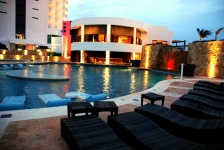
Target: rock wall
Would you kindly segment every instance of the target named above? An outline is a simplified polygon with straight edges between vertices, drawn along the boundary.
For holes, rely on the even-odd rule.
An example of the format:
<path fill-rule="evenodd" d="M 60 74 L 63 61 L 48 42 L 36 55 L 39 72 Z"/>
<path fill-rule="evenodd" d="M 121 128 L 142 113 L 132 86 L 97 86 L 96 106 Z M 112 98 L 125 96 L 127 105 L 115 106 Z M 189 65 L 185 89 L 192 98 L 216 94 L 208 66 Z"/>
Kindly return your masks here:
<path fill-rule="evenodd" d="M 187 62 L 187 51 L 179 50 L 177 48 L 165 46 L 163 45 L 147 45 L 143 47 L 142 54 L 142 58 L 140 66 L 141 68 L 145 68 L 152 69 L 169 71 L 178 73 L 179 71 L 179 64 L 183 63 L 186 64 Z"/>
<path fill-rule="evenodd" d="M 213 77 L 220 78 L 224 78 L 224 42 L 223 40 L 221 41 L 205 41 L 190 43 L 188 45 L 188 61 L 186 62 L 191 63 L 196 65 L 195 75 L 196 74 L 203 76 Z"/>

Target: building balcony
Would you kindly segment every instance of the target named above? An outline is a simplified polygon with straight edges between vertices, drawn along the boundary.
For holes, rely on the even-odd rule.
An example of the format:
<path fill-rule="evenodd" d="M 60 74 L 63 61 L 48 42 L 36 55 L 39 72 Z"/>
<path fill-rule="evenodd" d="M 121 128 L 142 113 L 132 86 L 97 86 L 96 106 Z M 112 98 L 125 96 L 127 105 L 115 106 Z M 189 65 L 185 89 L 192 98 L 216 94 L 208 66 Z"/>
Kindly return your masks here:
<path fill-rule="evenodd" d="M 82 50 L 95 51 L 106 51 L 123 52 L 132 52 L 141 53 L 142 49 L 142 45 L 130 44 L 117 43 L 101 42 L 73 42 L 72 45 L 72 51 Z"/>

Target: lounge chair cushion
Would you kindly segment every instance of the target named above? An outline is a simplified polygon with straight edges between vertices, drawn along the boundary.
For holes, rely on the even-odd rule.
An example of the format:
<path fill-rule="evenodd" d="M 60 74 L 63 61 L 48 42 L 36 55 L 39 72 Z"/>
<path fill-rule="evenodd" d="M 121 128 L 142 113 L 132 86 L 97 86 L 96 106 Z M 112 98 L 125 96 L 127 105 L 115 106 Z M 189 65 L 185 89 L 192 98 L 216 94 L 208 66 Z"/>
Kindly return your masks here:
<path fill-rule="evenodd" d="M 75 92 L 70 92 L 66 93 L 65 97 L 68 98 L 76 98 L 85 99 L 89 97 L 91 95 L 83 92 L 79 92 L 77 91 Z"/>
<path fill-rule="evenodd" d="M 6 96 L 3 100 L 1 104 L 0 102 L 0 111 L 15 110 L 24 109 L 25 105 L 25 96 Z"/>
<path fill-rule="evenodd" d="M 24 103 L 2 103 L 4 104 L 0 104 L 0 111 L 2 111 L 15 110 L 24 109 Z"/>
<path fill-rule="evenodd" d="M 211 119 L 224 118 L 224 111 L 213 109 L 206 106 L 202 104 L 196 103 L 191 101 L 183 100 L 177 100 L 171 104 L 171 109 L 180 113 L 187 116 L 195 118 L 206 119 Z"/>
<path fill-rule="evenodd" d="M 67 105 L 68 102 L 71 102 L 71 99 L 69 98 L 64 98 L 66 99 L 53 100 L 49 100 L 47 103 L 47 107 L 54 107 L 59 106 L 63 106 Z"/>
<path fill-rule="evenodd" d="M 68 144 L 71 149 L 79 150 L 90 150 L 95 149 L 100 150 L 104 150 L 108 149 L 112 150 L 125 150 L 132 149 L 128 146 L 120 139 L 118 137 L 108 125 L 100 118 L 96 116 L 78 116 L 80 117 L 70 118 L 62 118 L 61 121 L 61 135 L 65 140 Z"/>
<path fill-rule="evenodd" d="M 100 94 L 96 95 L 92 95 L 85 99 L 87 102 L 92 102 L 96 101 L 105 100 L 107 99 L 107 95 L 105 94 Z"/>

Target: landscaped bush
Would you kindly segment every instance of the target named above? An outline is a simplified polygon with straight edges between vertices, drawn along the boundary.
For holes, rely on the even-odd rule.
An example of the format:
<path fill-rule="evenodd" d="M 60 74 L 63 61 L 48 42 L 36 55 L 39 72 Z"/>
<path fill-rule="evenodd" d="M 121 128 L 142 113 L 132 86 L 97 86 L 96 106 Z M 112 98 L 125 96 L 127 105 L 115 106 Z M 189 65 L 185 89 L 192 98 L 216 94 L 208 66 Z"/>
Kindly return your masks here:
<path fill-rule="evenodd" d="M 44 46 L 40 45 L 39 47 L 38 45 L 38 49 L 48 49 L 48 46 Z"/>
<path fill-rule="evenodd" d="M 61 53 L 53 52 L 48 52 L 47 55 L 50 56 L 61 56 Z"/>

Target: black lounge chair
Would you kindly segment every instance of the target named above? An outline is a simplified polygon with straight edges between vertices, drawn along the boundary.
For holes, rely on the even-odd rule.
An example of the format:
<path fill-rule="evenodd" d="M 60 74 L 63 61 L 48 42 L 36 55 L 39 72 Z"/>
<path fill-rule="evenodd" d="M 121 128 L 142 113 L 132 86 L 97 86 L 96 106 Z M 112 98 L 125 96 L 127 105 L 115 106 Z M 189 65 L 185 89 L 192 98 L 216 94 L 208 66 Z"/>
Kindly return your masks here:
<path fill-rule="evenodd" d="M 219 144 L 210 144 L 198 143 L 187 140 L 176 136 L 166 131 L 161 127 L 150 119 L 139 113 L 135 112 L 127 112 L 129 113 L 125 113 L 114 116 L 108 116 L 108 123 L 109 125 L 117 134 L 123 141 L 132 147 L 137 150 L 187 150 L 216 149 L 222 149 L 224 148 L 224 144 L 223 143 Z"/>
<path fill-rule="evenodd" d="M 218 102 L 224 103 L 224 96 L 222 96 L 215 94 L 210 93 L 205 91 L 197 90 L 189 90 L 188 94 L 196 95 L 204 97 Z"/>
<path fill-rule="evenodd" d="M 157 105 L 149 104 L 147 104 L 140 107 L 136 108 L 135 107 L 135 111 L 144 115 L 148 117 L 166 130 L 175 135 L 183 138 L 197 142 L 204 143 L 223 143 L 224 141 L 224 119 L 200 119 L 189 117 L 170 109 Z"/>
<path fill-rule="evenodd" d="M 223 83 L 222 81 L 220 84 L 219 84 L 212 82 L 204 80 L 199 80 L 198 83 L 203 83 L 208 85 L 213 86 L 224 88 Z"/>
<path fill-rule="evenodd" d="M 81 116 L 83 117 L 69 118 L 65 118 L 61 119 L 61 135 L 65 140 L 68 144 L 71 149 L 80 150 L 90 150 L 95 149 L 99 150 L 112 149 L 117 150 L 117 149 L 121 150 L 132 149 L 132 148 L 126 145 L 113 131 L 104 121 L 96 116 Z"/>
<path fill-rule="evenodd" d="M 180 100 L 184 100 L 189 101 L 200 104 L 213 109 L 217 110 L 224 111 L 224 104 L 220 102 L 215 101 L 205 97 L 191 94 L 185 94 L 178 99 Z"/>
<path fill-rule="evenodd" d="M 213 89 L 213 90 L 224 91 L 224 87 L 223 87 L 219 85 L 208 84 L 203 82 L 197 82 L 193 85 L 196 86 L 201 86 Z"/>
<path fill-rule="evenodd" d="M 206 119 L 219 119 L 223 118 L 224 120 L 224 111 L 216 110 L 205 106 L 197 103 L 192 102 L 192 101 L 181 100 L 177 100 L 171 104 L 171 109 L 178 112 L 182 114 L 193 118 Z"/>
<path fill-rule="evenodd" d="M 218 95 L 223 96 L 224 96 L 224 90 L 220 91 L 221 90 L 215 90 L 211 88 L 206 87 L 194 84 L 196 85 L 193 86 L 193 90 L 199 90 L 207 92 Z"/>

